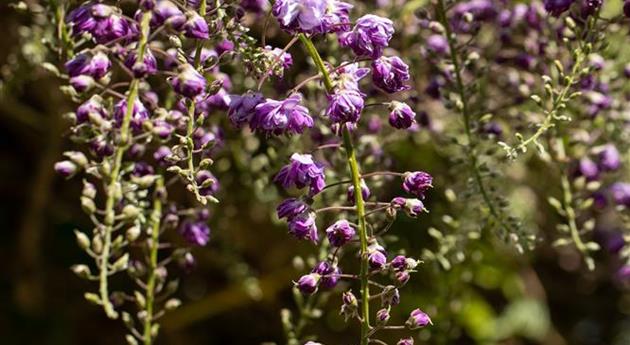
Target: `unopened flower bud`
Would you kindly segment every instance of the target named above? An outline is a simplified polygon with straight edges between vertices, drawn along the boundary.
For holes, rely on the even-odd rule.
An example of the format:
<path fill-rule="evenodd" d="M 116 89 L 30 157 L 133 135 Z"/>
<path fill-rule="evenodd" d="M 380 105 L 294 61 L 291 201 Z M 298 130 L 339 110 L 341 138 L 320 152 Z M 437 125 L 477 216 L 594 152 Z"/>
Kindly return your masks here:
<path fill-rule="evenodd" d="M 63 161 L 61 161 L 56 163 L 54 167 L 55 171 L 60 175 L 66 178 L 69 178 L 73 176 L 77 172 L 78 168 L 76 164 L 71 161 L 67 160 Z"/>
<path fill-rule="evenodd" d="M 77 243 L 80 248 L 85 250 L 86 249 L 90 247 L 90 240 L 87 235 L 83 233 L 76 230 L 75 229 L 75 234 Z"/>
<path fill-rule="evenodd" d="M 432 323 L 430 317 L 420 309 L 416 309 L 411 312 L 409 317 L 405 325 L 411 330 L 422 328 Z"/>
<path fill-rule="evenodd" d="M 138 217 L 139 214 L 140 216 L 141 211 L 138 207 L 129 204 L 129 205 L 124 206 L 122 213 L 126 219 L 132 219 Z"/>
<path fill-rule="evenodd" d="M 82 196 L 87 197 L 85 198 L 94 199 L 96 196 L 96 192 L 97 194 L 96 188 L 93 184 L 89 182 L 84 180 L 83 183 Z"/>
<path fill-rule="evenodd" d="M 181 302 L 179 299 L 173 298 L 171 299 L 169 299 L 165 304 L 165 308 L 167 311 L 171 311 L 178 308 L 181 304 Z"/>
<path fill-rule="evenodd" d="M 74 163 L 80 167 L 84 168 L 88 165 L 88 160 L 86 156 L 81 152 L 77 151 L 68 151 L 63 154 L 67 157 Z"/>
<path fill-rule="evenodd" d="M 137 226 L 133 226 L 128 229 L 127 230 L 125 235 L 127 240 L 130 242 L 135 242 L 133 241 L 137 240 L 140 235 L 141 231 L 139 227 Z"/>
<path fill-rule="evenodd" d="M 409 337 L 410 338 L 404 338 L 399 340 L 397 344 L 398 345 L 414 345 L 414 341 L 413 338 Z"/>
<path fill-rule="evenodd" d="M 84 212 L 89 215 L 94 213 L 96 209 L 96 206 L 93 199 L 88 197 L 83 196 L 82 195 L 80 199 L 81 201 L 81 206 Z"/>
<path fill-rule="evenodd" d="M 71 269 L 75 274 L 81 278 L 88 278 L 91 274 L 91 272 L 88 266 L 80 264 L 81 265 L 73 265 L 71 268 Z"/>
<path fill-rule="evenodd" d="M 384 325 L 389 321 L 390 317 L 390 315 L 389 308 L 385 308 L 378 310 L 376 314 L 376 324 L 379 325 Z"/>
<path fill-rule="evenodd" d="M 299 290 L 304 294 L 313 294 L 317 289 L 321 276 L 316 273 L 311 273 L 301 277 L 296 284 Z"/>

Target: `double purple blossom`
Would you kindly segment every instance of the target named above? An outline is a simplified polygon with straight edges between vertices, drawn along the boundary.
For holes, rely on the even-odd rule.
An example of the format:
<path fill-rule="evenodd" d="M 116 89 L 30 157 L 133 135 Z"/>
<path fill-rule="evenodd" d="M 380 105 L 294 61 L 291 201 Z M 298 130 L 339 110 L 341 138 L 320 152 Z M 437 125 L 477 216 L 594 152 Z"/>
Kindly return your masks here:
<path fill-rule="evenodd" d="M 350 47 L 357 56 L 374 58 L 375 59 L 381 56 L 385 47 L 387 47 L 394 33 L 393 22 L 389 19 L 370 14 L 362 17 L 357 20 L 355 25 L 351 31 L 343 33 L 339 37 L 340 44 L 346 47 Z"/>
<path fill-rule="evenodd" d="M 282 101 L 267 99 L 263 102 L 255 106 L 255 110 L 250 125 L 252 129 L 269 135 L 273 134 L 275 135 L 303 133 L 306 128 L 311 128 L 314 124 L 312 117 L 308 113 L 308 109 L 301 105 L 302 96 L 296 93 Z"/>
<path fill-rule="evenodd" d="M 325 179 L 324 168 L 322 164 L 314 161 L 310 154 L 302 154 L 294 153 L 291 157 L 291 162 L 280 170 L 280 171 L 273 180 L 279 183 L 285 188 L 296 187 L 300 189 L 309 186 L 309 195 L 312 196 L 317 194 L 325 187 Z"/>

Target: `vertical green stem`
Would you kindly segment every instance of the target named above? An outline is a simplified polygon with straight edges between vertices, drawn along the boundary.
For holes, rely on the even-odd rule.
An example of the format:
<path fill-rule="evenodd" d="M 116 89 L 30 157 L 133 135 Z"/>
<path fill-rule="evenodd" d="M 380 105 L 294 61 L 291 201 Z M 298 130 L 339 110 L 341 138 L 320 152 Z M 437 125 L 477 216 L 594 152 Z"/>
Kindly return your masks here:
<path fill-rule="evenodd" d="M 144 328 L 143 337 L 144 345 L 151 345 L 153 337 L 152 332 L 153 324 L 154 308 L 157 262 L 158 264 L 158 253 L 160 229 L 162 213 L 162 200 L 164 192 L 164 183 L 161 177 L 156 182 L 153 204 L 153 211 L 151 215 L 151 239 L 149 243 L 150 249 L 148 271 L 148 280 L 147 280 L 145 308 L 146 313 L 144 321 Z"/>
<path fill-rule="evenodd" d="M 120 197 L 120 190 L 119 183 L 123 156 L 129 146 L 129 131 L 131 119 L 135 102 L 138 96 L 139 79 L 132 79 L 127 98 L 127 107 L 120 130 L 120 140 L 117 145 L 114 155 L 114 159 L 106 190 L 107 196 L 105 208 L 104 227 L 102 232 L 103 240 L 103 247 L 100 254 L 99 263 L 100 274 L 99 277 L 99 289 L 100 299 L 104 310 L 107 316 L 111 318 L 117 318 L 118 314 L 114 309 L 109 299 L 108 285 L 109 265 L 112 231 L 115 220 L 115 212 L 114 207 L 118 198 Z M 141 25 L 141 35 L 138 50 L 138 61 L 142 61 L 146 50 L 147 41 L 151 12 L 147 12 L 143 14 Z"/>
<path fill-rule="evenodd" d="M 448 20 L 446 14 L 446 10 L 444 4 L 444 0 L 438 0 L 437 5 L 437 14 L 438 20 L 444 28 L 454 69 L 456 88 L 460 98 L 461 105 L 458 107 L 461 113 L 468 145 L 466 152 L 473 175 L 473 177 L 479 189 L 481 195 L 491 215 L 495 220 L 506 232 L 510 232 L 509 227 L 504 223 L 502 215 L 496 208 L 484 184 L 483 179 L 478 169 L 478 160 L 472 148 L 474 140 L 470 124 L 470 112 L 460 64 L 455 40 Z"/>
<path fill-rule="evenodd" d="M 192 137 L 194 131 L 195 119 L 195 112 L 196 108 L 194 99 L 191 99 L 188 108 L 187 140 L 188 156 L 187 161 L 188 177 L 190 183 L 194 183 L 194 159 L 193 154 L 194 148 L 194 144 Z M 194 65 L 195 69 L 199 69 L 201 62 L 201 57 L 203 46 L 202 41 L 198 40 L 196 44 L 196 50 L 194 60 Z M 201 0 L 199 8 L 199 13 L 205 20 L 207 3 L 206 5 L 206 0 Z M 216 7 L 219 3 L 217 0 Z M 196 192 L 196 185 L 195 190 Z"/>
<path fill-rule="evenodd" d="M 356 155 L 356 151 L 353 144 L 351 134 L 346 125 L 343 129 L 343 139 L 348 163 L 352 177 L 352 182 L 355 192 L 355 204 L 358 221 L 358 226 L 360 241 L 360 250 L 361 266 L 360 270 L 361 292 L 361 336 L 360 345 L 367 345 L 370 328 L 369 301 L 370 297 L 369 286 L 369 272 L 367 248 L 368 246 L 368 236 L 365 218 L 365 206 L 361 191 L 361 175 L 359 166 Z M 310 39 L 303 34 L 299 34 L 299 38 L 304 45 L 307 51 L 322 74 L 325 87 L 328 93 L 333 92 L 333 85 L 329 74 L 320 55 Z"/>

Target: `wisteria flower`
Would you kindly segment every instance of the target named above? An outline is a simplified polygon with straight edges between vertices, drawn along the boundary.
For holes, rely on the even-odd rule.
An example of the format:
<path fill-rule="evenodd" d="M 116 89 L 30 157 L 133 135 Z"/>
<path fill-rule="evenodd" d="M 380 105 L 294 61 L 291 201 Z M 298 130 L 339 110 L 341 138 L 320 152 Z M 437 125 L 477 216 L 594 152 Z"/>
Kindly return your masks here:
<path fill-rule="evenodd" d="M 392 93 L 408 90 L 410 87 L 404 83 L 410 79 L 409 72 L 409 68 L 398 56 L 394 56 L 390 57 L 380 57 L 372 63 L 372 78 L 375 85 L 387 92 Z"/>
<path fill-rule="evenodd" d="M 256 111 L 255 110 L 256 106 L 265 101 L 262 94 L 257 92 L 249 92 L 242 95 L 230 95 L 229 100 L 228 117 L 233 125 L 238 128 L 240 128 L 245 124 L 250 122 L 254 116 Z"/>
<path fill-rule="evenodd" d="M 389 124 L 393 127 L 399 129 L 406 129 L 410 127 L 415 123 L 415 119 L 416 115 L 414 111 L 405 103 L 394 101 L 390 103 L 390 107 Z"/>
<path fill-rule="evenodd" d="M 369 14 L 358 19 L 354 27 L 351 31 L 344 33 L 339 36 L 339 40 L 342 46 L 350 47 L 357 56 L 361 56 L 370 57 L 375 59 L 381 56 L 384 48 L 387 47 L 394 33 L 393 22 L 389 19 Z"/>
<path fill-rule="evenodd" d="M 357 123 L 359 119 L 364 106 L 364 96 L 361 92 L 351 89 L 340 89 L 328 96 L 329 100 L 329 104 L 326 113 L 333 123 Z"/>
<path fill-rule="evenodd" d="M 290 221 L 292 219 L 308 210 L 309 206 L 302 201 L 298 199 L 294 198 L 288 198 L 279 204 L 277 208 L 277 215 L 279 219 L 285 218 Z"/>
<path fill-rule="evenodd" d="M 130 125 L 132 129 L 136 132 L 142 131 L 143 123 L 150 118 L 149 112 L 144 105 L 138 98 L 134 102 L 131 113 Z M 114 119 L 117 126 L 121 126 L 124 118 L 127 112 L 127 100 L 122 98 L 114 107 Z"/>
<path fill-rule="evenodd" d="M 414 172 L 409 172 L 405 173 L 403 185 L 403 189 L 408 193 L 413 194 L 421 198 L 423 198 L 426 191 L 430 188 L 432 188 L 432 176 L 426 172 L 420 171 L 416 171 Z"/>
<path fill-rule="evenodd" d="M 308 109 L 301 105 L 302 98 L 301 95 L 296 93 L 282 101 L 267 99 L 255 107 L 255 113 L 250 125 L 253 130 L 268 134 L 280 135 L 283 134 L 296 134 L 303 133 L 306 128 L 311 128 L 314 123 L 312 118 L 308 113 Z"/>
<path fill-rule="evenodd" d="M 309 240 L 315 243 L 319 242 L 319 238 L 316 225 L 314 213 L 310 212 L 306 212 L 308 213 L 303 213 L 291 219 L 288 224 L 289 233 L 299 239 L 304 240 Z"/>
<path fill-rule="evenodd" d="M 280 183 L 284 188 L 289 188 L 293 186 L 300 188 L 309 187 L 309 194 L 312 196 L 317 194 L 325 187 L 325 179 L 324 168 L 322 164 L 314 161 L 310 154 L 301 154 L 295 153 L 291 156 L 291 160 L 290 164 L 282 168 L 273 181 Z"/>
<path fill-rule="evenodd" d="M 180 232 L 183 237 L 189 244 L 199 246 L 205 246 L 208 242 L 210 238 L 210 229 L 206 223 L 197 221 L 199 222 L 187 222 L 183 223 L 180 229 Z"/>
<path fill-rule="evenodd" d="M 206 80 L 192 65 L 188 64 L 183 64 L 180 68 L 179 74 L 171 79 L 171 83 L 176 92 L 184 96 L 189 98 L 193 98 L 199 95 L 204 92 L 206 85 Z"/>
<path fill-rule="evenodd" d="M 350 241 L 354 237 L 355 233 L 354 229 L 347 220 L 343 219 L 336 222 L 330 226 L 326 230 L 326 234 L 331 245 L 336 247 L 340 247 L 344 245 Z"/>

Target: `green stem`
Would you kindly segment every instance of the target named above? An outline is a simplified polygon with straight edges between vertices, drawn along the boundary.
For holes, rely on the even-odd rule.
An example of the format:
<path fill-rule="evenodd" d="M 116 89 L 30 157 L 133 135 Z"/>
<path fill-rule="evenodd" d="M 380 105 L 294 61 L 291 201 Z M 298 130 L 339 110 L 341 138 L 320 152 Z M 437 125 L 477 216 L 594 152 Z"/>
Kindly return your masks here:
<path fill-rule="evenodd" d="M 188 117 L 186 141 L 187 145 L 188 153 L 187 161 L 188 177 L 189 182 L 193 185 L 196 195 L 198 192 L 194 177 L 194 159 L 193 155 L 194 147 L 194 142 L 192 139 L 195 123 L 195 113 L 196 107 L 194 99 L 191 98 L 188 109 Z M 194 67 L 198 70 L 201 63 L 201 57 L 203 45 L 199 39 L 196 44 L 196 51 L 194 61 Z M 201 0 L 199 11 L 200 15 L 205 19 L 206 13 L 206 0 Z M 216 1 L 216 6 L 218 6 L 220 2 Z"/>
<path fill-rule="evenodd" d="M 343 138 L 348 164 L 350 168 L 354 190 L 356 211 L 358 220 L 358 228 L 360 240 L 360 249 L 361 267 L 360 271 L 361 289 L 361 336 L 360 345 L 368 345 L 368 340 L 370 327 L 369 302 L 370 298 L 369 285 L 369 271 L 367 250 L 368 244 L 368 236 L 365 218 L 365 206 L 361 191 L 361 174 L 350 132 L 346 125 L 343 129 Z M 328 93 L 333 92 L 333 84 L 327 69 L 320 55 L 310 39 L 303 34 L 299 34 L 299 38 L 304 45 L 307 51 L 322 74 L 325 87 Z"/>
<path fill-rule="evenodd" d="M 99 289 L 100 299 L 104 310 L 107 316 L 113 319 L 117 318 L 118 314 L 114 309 L 109 299 L 108 285 L 109 267 L 108 268 L 111 246 L 111 238 L 116 215 L 114 208 L 117 200 L 120 196 L 119 182 L 123 156 L 129 146 L 129 131 L 131 119 L 135 102 L 138 96 L 139 79 L 132 79 L 127 98 L 127 106 L 120 131 L 120 140 L 117 145 L 114 155 L 114 161 L 106 190 L 107 194 L 105 209 L 103 236 L 103 248 L 100 254 L 99 263 L 100 274 L 99 277 Z M 143 15 L 141 23 L 142 31 L 138 48 L 138 61 L 142 61 L 146 48 L 151 12 L 147 12 Z"/>
<path fill-rule="evenodd" d="M 447 18 L 444 4 L 444 0 L 438 0 L 437 5 L 437 13 L 438 19 L 445 29 L 445 32 L 454 69 L 455 75 L 456 87 L 460 98 L 461 104 L 460 111 L 463 119 L 466 137 L 467 137 L 468 145 L 466 152 L 473 173 L 473 177 L 479 189 L 481 195 L 491 215 L 505 231 L 510 232 L 509 227 L 504 224 L 502 215 L 495 207 L 487 190 L 484 184 L 483 179 L 478 169 L 478 160 L 472 148 L 474 138 L 471 130 L 470 121 L 470 115 L 468 101 L 463 81 L 456 43 L 449 22 Z"/>
<path fill-rule="evenodd" d="M 535 133 L 530 137 L 522 142 L 515 148 L 513 152 L 523 152 L 526 150 L 527 146 L 536 141 L 554 125 L 553 121 L 559 109 L 566 104 L 569 99 L 568 94 L 575 83 L 580 71 L 584 59 L 581 47 L 577 53 L 576 60 L 568 77 L 567 75 L 566 85 L 560 92 L 554 101 L 543 122 Z"/>
<path fill-rule="evenodd" d="M 160 229 L 160 223 L 162 215 L 162 201 L 164 190 L 164 183 L 162 178 L 159 178 L 156 182 L 156 186 L 153 204 L 153 211 L 151 217 L 152 226 L 151 231 L 151 239 L 149 243 L 150 249 L 148 272 L 148 278 L 146 290 L 145 309 L 146 313 L 144 321 L 144 330 L 143 337 L 144 345 L 151 345 L 153 337 L 152 331 L 153 325 L 154 304 L 155 296 L 156 275 L 158 260 L 158 253 Z"/>

